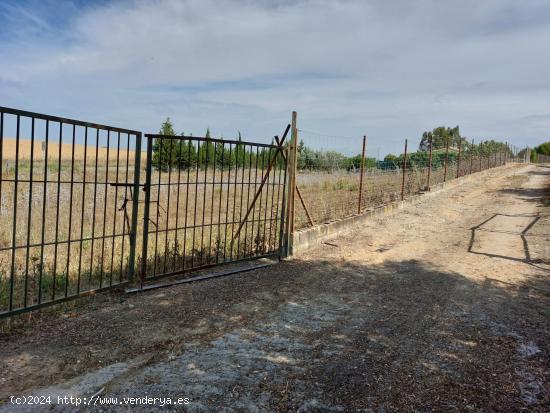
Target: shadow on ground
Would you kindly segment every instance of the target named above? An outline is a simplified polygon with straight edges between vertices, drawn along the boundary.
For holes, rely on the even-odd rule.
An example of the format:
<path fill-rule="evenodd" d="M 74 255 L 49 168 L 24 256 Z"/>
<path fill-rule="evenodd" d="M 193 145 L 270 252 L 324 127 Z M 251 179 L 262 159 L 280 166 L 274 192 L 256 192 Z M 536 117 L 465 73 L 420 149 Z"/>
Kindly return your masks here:
<path fill-rule="evenodd" d="M 545 275 L 527 277 L 523 283 L 511 285 L 488 278 L 478 281 L 412 260 L 367 266 L 359 262 L 314 261 L 294 259 L 264 270 L 131 296 L 100 295 L 60 314 L 50 309 L 35 316 L 33 320 L 0 337 L 1 397 L 28 392 L 93 371 L 101 371 L 74 381 L 82 393 L 91 395 L 104 386 L 106 395 L 131 396 L 188 396 L 192 400 L 189 411 L 329 411 L 465 411 L 515 411 L 527 408 L 544 410 L 548 405 L 550 334 L 549 321 L 550 283 Z M 122 367 L 117 374 L 100 374 L 116 363 Z M 530 288 L 535 280 L 540 288 Z"/>

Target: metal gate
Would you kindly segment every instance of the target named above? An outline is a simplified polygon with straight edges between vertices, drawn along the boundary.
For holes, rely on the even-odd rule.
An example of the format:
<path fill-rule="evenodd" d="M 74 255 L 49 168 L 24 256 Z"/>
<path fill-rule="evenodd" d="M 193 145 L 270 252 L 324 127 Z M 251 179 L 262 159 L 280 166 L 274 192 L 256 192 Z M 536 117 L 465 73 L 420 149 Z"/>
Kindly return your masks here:
<path fill-rule="evenodd" d="M 289 252 L 289 223 L 293 208 L 293 191 L 288 191 L 287 170 L 291 173 L 292 153 L 284 143 L 290 128 L 290 124 L 281 139 L 275 137 L 276 145 L 204 137 L 148 135 L 146 157 L 141 150 L 142 132 L 8 108 L 0 107 L 0 319 L 101 290 L 130 283 L 138 271 L 141 282 L 223 264 L 266 257 L 279 258 Z M 140 182 L 142 157 L 146 164 L 145 185 Z M 141 258 L 136 259 L 136 245 L 141 245 Z M 145 194 L 143 202 L 139 199 L 141 186 Z M 138 226 L 138 219 L 143 217 L 143 226 Z"/>
<path fill-rule="evenodd" d="M 88 293 L 124 284 L 132 278 L 134 272 L 137 219 L 137 198 L 130 196 L 138 191 L 141 153 L 141 132 L 7 108 L 0 108 L 0 318 L 70 299 Z"/>
<path fill-rule="evenodd" d="M 281 140 L 275 136 L 277 144 L 267 144 L 202 137 L 154 135 L 146 134 L 147 144 L 147 156 L 141 265 L 141 281 L 145 281 L 223 264 L 263 257 L 281 257 L 283 244 L 287 171 L 286 149 L 283 144 L 290 128 L 289 124 Z"/>

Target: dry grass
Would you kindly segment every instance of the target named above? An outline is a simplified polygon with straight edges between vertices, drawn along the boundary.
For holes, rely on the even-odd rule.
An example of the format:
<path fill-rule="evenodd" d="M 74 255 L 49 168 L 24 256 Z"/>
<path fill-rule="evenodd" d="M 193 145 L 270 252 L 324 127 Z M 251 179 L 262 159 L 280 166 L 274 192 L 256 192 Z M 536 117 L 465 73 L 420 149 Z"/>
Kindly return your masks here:
<path fill-rule="evenodd" d="M 31 148 L 35 160 L 44 161 L 45 153 L 45 141 L 35 140 L 33 149 L 31 140 L 25 139 L 20 139 L 19 144 L 19 160 L 30 160 L 31 156 Z M 89 164 L 94 164 L 96 157 L 96 150 L 95 146 L 79 144 L 74 144 L 74 160 L 83 162 L 85 158 Z M 13 166 L 16 156 L 16 139 L 3 137 L 3 151 L 2 155 L 3 161 L 9 166 Z M 98 162 L 105 162 L 108 156 L 111 161 L 116 157 L 117 148 L 98 147 L 97 152 Z M 53 142 L 48 142 L 48 161 L 57 162 L 59 158 L 59 143 Z M 61 143 L 61 161 L 69 161 L 72 159 L 73 145 L 70 143 Z M 134 162 L 135 151 L 131 150 L 128 151 L 120 148 L 120 156 L 125 159 L 128 154 L 132 165 Z M 142 154 L 143 163 L 147 157 L 144 151 Z"/>
<path fill-rule="evenodd" d="M 126 279 L 130 247 L 129 240 L 131 206 L 129 189 L 113 187 L 110 182 L 133 182 L 133 167 L 126 168 L 126 159 L 119 159 L 119 165 L 100 163 L 97 170 L 88 164 L 84 175 L 84 162 L 76 162 L 74 170 L 68 163 L 62 163 L 61 168 L 48 169 L 46 189 L 43 182 L 18 182 L 16 192 L 13 171 L 3 175 L 0 200 L 0 250 L 0 301 L 0 310 L 4 310 L 9 296 L 9 277 L 11 273 L 13 225 L 15 217 L 15 245 L 24 247 L 16 250 L 15 257 L 14 302 L 16 307 L 23 303 L 27 291 L 27 305 L 37 302 L 40 288 L 43 301 L 62 296 L 113 284 Z M 279 241 L 277 217 L 281 208 L 283 175 L 280 170 L 271 172 L 270 185 L 265 187 L 238 238 L 232 239 L 261 181 L 262 171 L 255 177 L 253 170 L 223 171 L 223 179 L 219 171 L 181 171 L 163 172 L 160 177 L 158 171 L 153 171 L 152 180 L 149 227 L 150 235 L 147 253 L 148 275 L 221 262 L 233 258 L 241 258 L 277 250 Z M 139 262 L 143 236 L 144 204 L 140 202 L 138 211 L 137 252 Z M 44 180 L 44 163 L 36 162 L 33 169 L 33 180 Z M 19 180 L 30 179 L 31 170 L 20 167 Z M 128 202 L 126 209 L 122 209 L 126 198 Z M 146 173 L 141 170 L 142 182 Z"/>
<path fill-rule="evenodd" d="M 93 161 L 76 160 L 73 169 L 70 161 L 48 163 L 48 170 L 44 172 L 44 161 L 35 160 L 32 172 L 28 160 L 19 164 L 19 180 L 28 180 L 33 174 L 33 181 L 47 179 L 48 184 L 19 182 L 16 190 L 13 170 L 2 165 L 3 173 L 0 192 L 0 311 L 6 310 L 12 261 L 13 224 L 15 219 L 15 245 L 19 246 L 14 257 L 14 306 L 22 305 L 26 290 L 27 306 L 38 301 L 39 289 L 43 300 L 114 284 L 126 279 L 130 248 L 129 229 L 131 202 L 123 209 L 125 199 L 130 200 L 130 189 L 110 186 L 114 182 L 133 182 L 132 151 L 120 153 L 118 161 L 109 156 L 109 163 L 99 157 L 97 170 Z M 270 185 L 265 187 L 237 240 L 231 241 L 259 185 L 264 171 L 246 170 L 215 172 L 211 170 L 162 172 L 160 179 L 158 171 L 153 172 L 151 194 L 147 274 L 162 273 L 276 251 L 279 244 L 279 219 L 281 212 L 283 174 L 279 170 L 271 172 Z M 328 173 L 299 173 L 298 184 L 316 224 L 346 217 L 357 213 L 359 189 L 359 174 L 346 172 Z M 381 171 L 366 171 L 363 188 L 363 209 L 375 207 L 401 198 L 402 171 Z M 424 168 L 407 171 L 405 190 L 406 197 L 425 189 L 428 171 Z M 144 202 L 138 207 L 137 254 L 140 262 L 143 233 Z M 297 229 L 309 226 L 304 211 L 297 200 Z M 432 171 L 431 179 L 432 185 L 443 181 L 443 169 Z M 447 179 L 455 178 L 456 166 L 449 165 Z M 469 165 L 462 164 L 461 175 L 469 171 Z M 72 149 L 62 148 L 62 153 L 72 153 Z M 142 183 L 146 172 L 142 169 L 141 178 Z M 474 173 L 480 163 L 474 162 Z M 84 148 L 80 145 L 80 157 Z"/>

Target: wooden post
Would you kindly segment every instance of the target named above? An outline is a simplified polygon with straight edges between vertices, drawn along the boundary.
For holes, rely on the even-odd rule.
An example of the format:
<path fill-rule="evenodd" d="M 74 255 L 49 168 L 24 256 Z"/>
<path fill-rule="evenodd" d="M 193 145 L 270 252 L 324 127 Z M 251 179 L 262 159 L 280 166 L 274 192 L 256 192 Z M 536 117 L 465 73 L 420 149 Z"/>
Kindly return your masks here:
<path fill-rule="evenodd" d="M 288 184 L 287 188 L 288 192 L 287 201 L 286 231 L 285 254 L 287 256 L 292 255 L 293 251 L 292 243 L 293 241 L 293 235 L 295 227 L 295 194 L 296 182 L 297 160 L 297 141 L 298 137 L 297 124 L 297 112 L 293 111 L 292 113 L 291 132 L 291 138 L 288 149 L 287 174 Z"/>
<path fill-rule="evenodd" d="M 405 146 L 404 155 L 403 168 L 402 187 L 401 196 L 401 200 L 404 200 L 404 193 L 405 181 L 406 173 L 407 153 L 407 139 L 405 139 Z"/>
<path fill-rule="evenodd" d="M 364 166 L 365 160 L 366 138 L 366 134 L 363 138 L 362 152 L 360 170 L 360 180 L 359 189 L 358 210 L 358 214 L 362 213 L 361 212 L 362 206 L 362 196 L 363 182 Z"/>
<path fill-rule="evenodd" d="M 447 171 L 448 157 L 449 144 L 449 140 L 447 137 L 446 144 L 446 150 L 444 162 L 444 182 L 446 182 Z"/>
<path fill-rule="evenodd" d="M 432 152 L 433 140 L 433 136 L 430 136 L 429 145 L 429 163 L 428 168 L 427 187 L 427 191 L 429 191 L 431 190 L 430 186 L 430 182 L 432 166 Z"/>
<path fill-rule="evenodd" d="M 310 225 L 314 227 L 315 224 L 308 209 L 304 199 L 302 195 L 298 185 L 296 183 L 296 193 L 301 202 L 302 205 L 308 219 Z M 280 147 L 281 144 L 277 136 L 275 136 L 275 140 Z M 285 162 L 287 160 L 286 156 L 284 152 L 282 152 L 282 157 Z"/>
<path fill-rule="evenodd" d="M 459 139 L 459 150 L 458 154 L 457 167 L 456 177 L 457 179 L 460 175 L 460 168 L 461 154 L 461 150 L 462 142 L 460 137 Z"/>

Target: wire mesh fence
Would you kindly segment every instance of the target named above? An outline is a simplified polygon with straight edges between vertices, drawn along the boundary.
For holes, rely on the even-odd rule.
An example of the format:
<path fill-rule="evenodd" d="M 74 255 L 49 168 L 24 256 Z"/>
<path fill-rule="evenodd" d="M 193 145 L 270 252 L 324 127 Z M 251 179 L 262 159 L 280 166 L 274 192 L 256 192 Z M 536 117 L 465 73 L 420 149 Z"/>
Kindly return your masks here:
<path fill-rule="evenodd" d="M 296 228 L 302 228 L 348 217 L 366 209 L 373 208 L 430 190 L 430 187 L 467 175 L 503 165 L 507 162 L 527 162 L 525 150 L 502 143 L 474 145 L 465 143 L 459 147 L 452 147 L 421 151 L 401 155 L 392 159 L 381 161 L 367 155 L 362 156 L 346 157 L 332 150 L 317 151 L 303 150 L 307 144 L 302 142 L 302 149 L 298 158 L 298 175 L 297 184 L 304 207 L 298 209 L 296 216 Z M 361 163 L 365 167 L 361 174 Z"/>
<path fill-rule="evenodd" d="M 331 150 L 317 151 L 299 143 L 295 112 L 292 117 L 291 143 L 285 141 L 290 125 L 280 140 L 276 136 L 273 144 L 184 136 L 146 135 L 147 150 L 142 150 L 141 132 L 0 107 L 0 318 L 103 289 L 128 284 L 138 272 L 141 282 L 217 265 L 262 257 L 282 257 L 291 252 L 293 230 L 342 218 L 423 192 L 440 183 L 512 162 L 527 162 L 534 156 L 530 151 L 495 142 L 431 148 L 410 153 L 405 146 L 404 154 L 380 161 L 363 150 L 362 155 L 350 157 Z M 541 154 L 535 161 L 548 162 L 548 158 Z"/>

